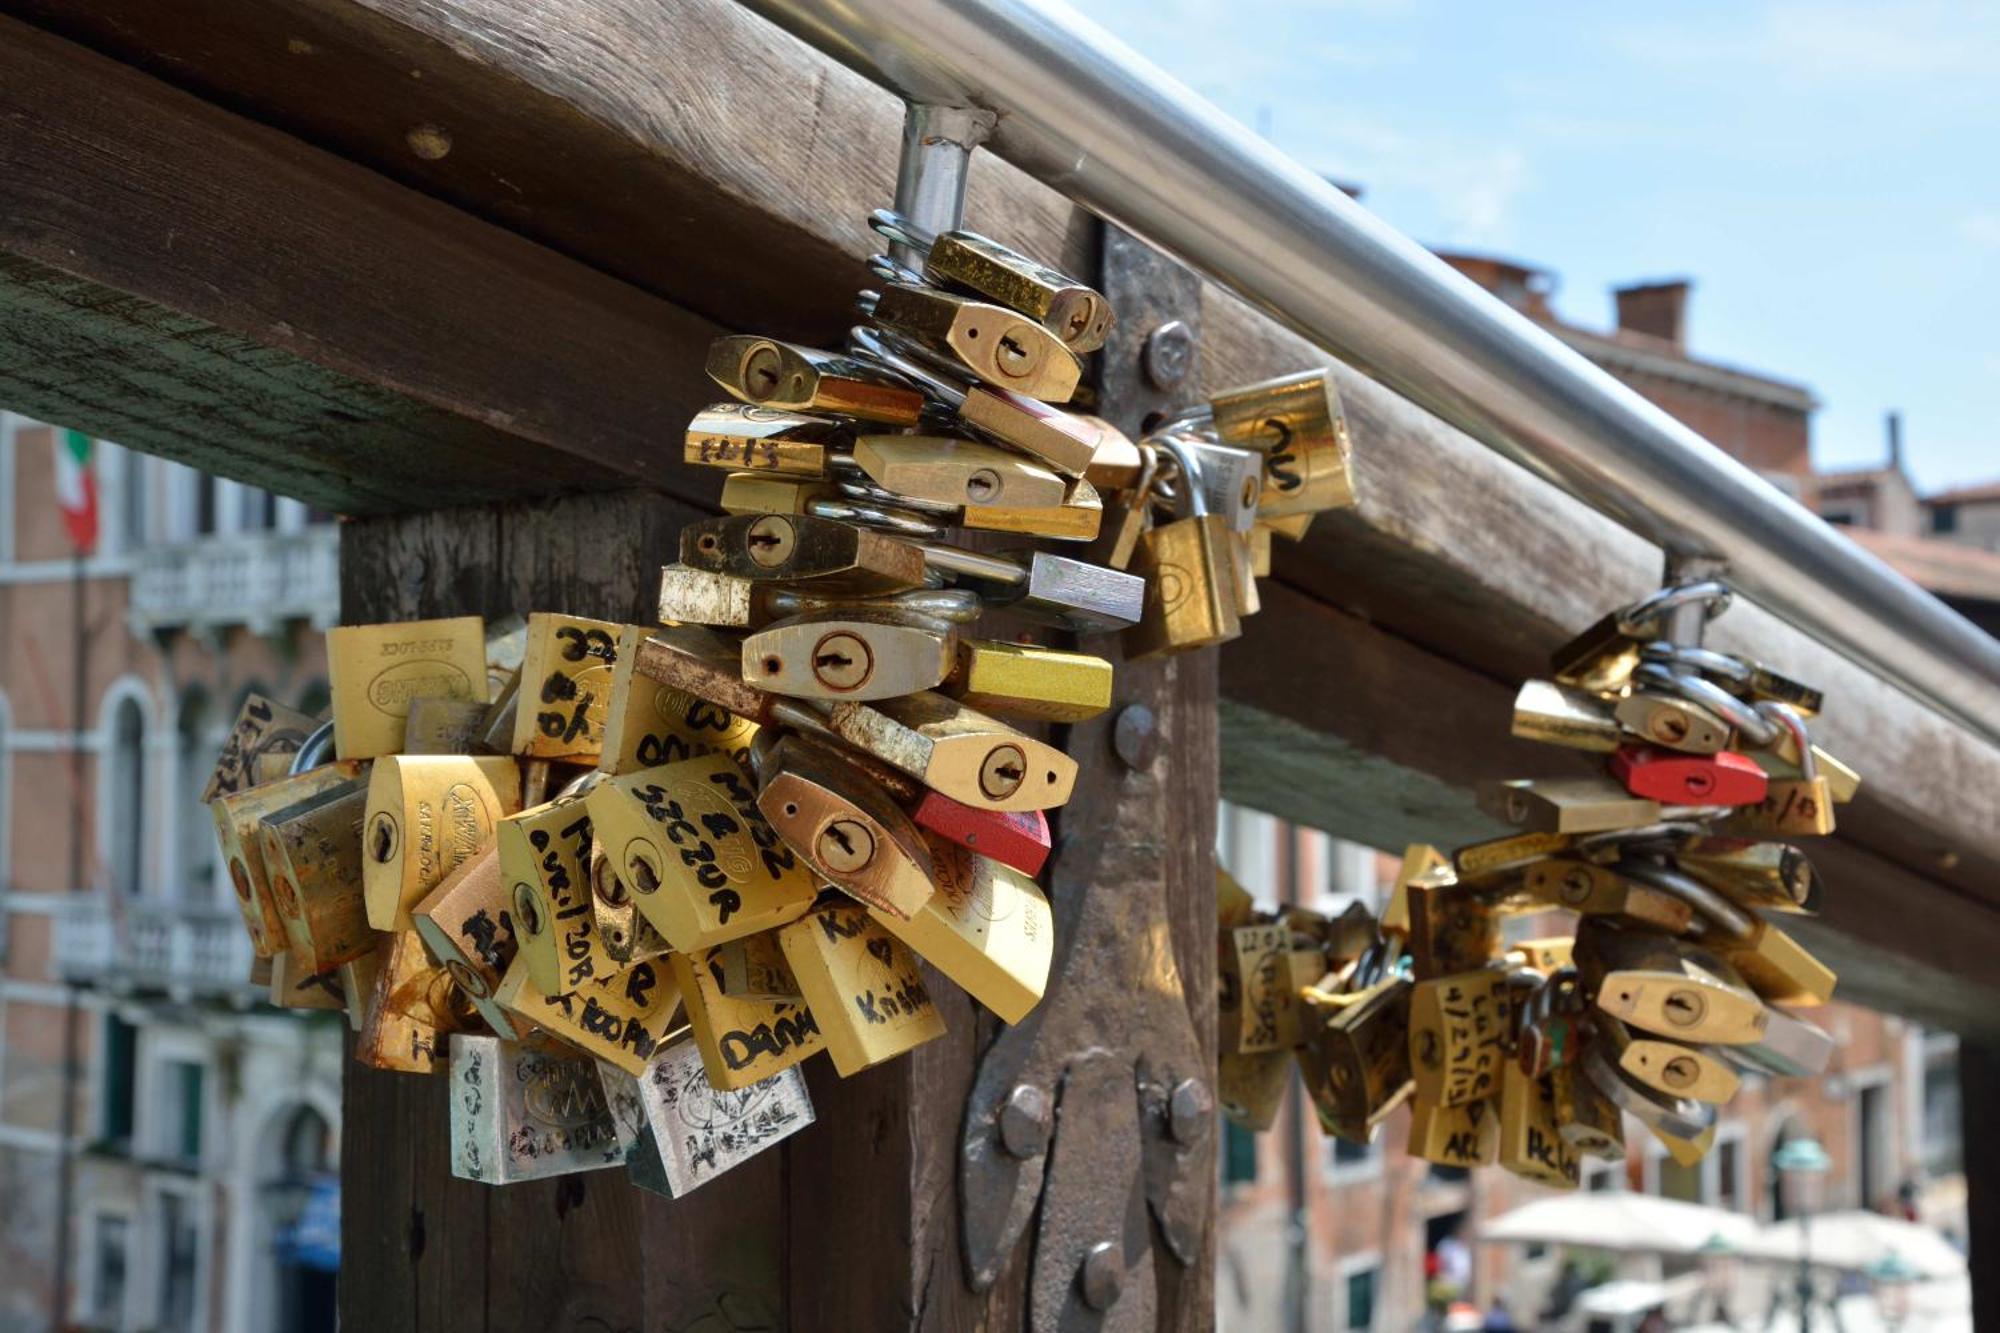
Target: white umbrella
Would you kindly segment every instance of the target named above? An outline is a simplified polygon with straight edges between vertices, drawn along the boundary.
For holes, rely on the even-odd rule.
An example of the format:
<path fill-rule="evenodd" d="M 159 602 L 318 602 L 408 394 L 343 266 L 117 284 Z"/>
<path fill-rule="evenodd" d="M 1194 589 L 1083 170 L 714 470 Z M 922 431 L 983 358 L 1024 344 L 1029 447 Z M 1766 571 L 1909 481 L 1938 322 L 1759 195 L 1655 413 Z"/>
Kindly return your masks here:
<path fill-rule="evenodd" d="M 1797 1218 L 1768 1226 L 1740 1249 L 1745 1258 L 1798 1263 L 1803 1239 L 1813 1265 L 1845 1271 L 1864 1272 L 1893 1252 L 1926 1279 L 1955 1277 L 1967 1273 L 1966 1259 L 1937 1232 L 1928 1227 L 1873 1212 L 1854 1210 L 1813 1216 L 1804 1230 Z"/>
<path fill-rule="evenodd" d="M 1536 1200 L 1480 1226 L 1480 1241 L 1555 1244 L 1644 1253 L 1694 1255 L 1718 1237 L 1732 1249 L 1740 1249 L 1757 1235 L 1757 1226 L 1750 1217 L 1718 1209 L 1621 1190 L 1560 1195 Z"/>

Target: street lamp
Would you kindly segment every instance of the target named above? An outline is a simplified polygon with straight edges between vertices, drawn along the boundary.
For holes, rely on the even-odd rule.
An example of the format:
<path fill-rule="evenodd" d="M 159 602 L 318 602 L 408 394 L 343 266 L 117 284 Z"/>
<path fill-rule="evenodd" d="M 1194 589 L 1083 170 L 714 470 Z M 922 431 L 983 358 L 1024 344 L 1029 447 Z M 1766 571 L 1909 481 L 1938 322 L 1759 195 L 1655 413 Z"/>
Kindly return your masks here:
<path fill-rule="evenodd" d="M 1914 1286 L 1923 1276 L 1916 1267 L 1892 1249 L 1868 1267 L 1866 1274 L 1871 1283 L 1878 1311 L 1885 1327 L 1893 1333 L 1900 1329 L 1911 1313 Z"/>
<path fill-rule="evenodd" d="M 1727 1299 L 1734 1287 L 1736 1245 L 1718 1232 L 1711 1235 L 1696 1251 L 1703 1277 L 1703 1285 L 1718 1321 L 1731 1328 L 1735 1327 Z"/>
<path fill-rule="evenodd" d="M 1783 1185 L 1798 1216 L 1800 1229 L 1800 1258 L 1797 1282 L 1797 1292 L 1801 1333 L 1810 1333 L 1810 1310 L 1814 1288 L 1810 1265 L 1810 1212 L 1815 1204 L 1819 1180 L 1831 1166 L 1831 1158 L 1814 1138 L 1801 1137 L 1786 1141 L 1773 1156 L 1773 1165 L 1781 1174 Z"/>

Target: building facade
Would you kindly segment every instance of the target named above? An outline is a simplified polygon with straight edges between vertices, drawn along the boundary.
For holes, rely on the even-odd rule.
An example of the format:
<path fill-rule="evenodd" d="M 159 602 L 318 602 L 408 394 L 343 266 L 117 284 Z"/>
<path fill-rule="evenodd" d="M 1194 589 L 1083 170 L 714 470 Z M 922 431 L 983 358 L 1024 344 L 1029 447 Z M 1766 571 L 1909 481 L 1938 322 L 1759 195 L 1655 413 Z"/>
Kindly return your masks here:
<path fill-rule="evenodd" d="M 251 951 L 226 881 L 218 876 L 213 828 L 198 796 L 241 699 L 252 690 L 314 712 L 327 702 L 322 631 L 337 615 L 338 528 L 296 503 L 98 442 L 94 460 L 99 535 L 94 552 L 77 561 L 56 502 L 59 430 L 0 412 L 0 932 L 0 1333 L 65 1328 L 199 1333 L 331 1328 L 331 1276 L 301 1260 L 292 1221 L 311 1202 L 321 1209 L 338 1150 L 341 1037 L 339 1020 L 267 1009 L 250 981 Z"/>

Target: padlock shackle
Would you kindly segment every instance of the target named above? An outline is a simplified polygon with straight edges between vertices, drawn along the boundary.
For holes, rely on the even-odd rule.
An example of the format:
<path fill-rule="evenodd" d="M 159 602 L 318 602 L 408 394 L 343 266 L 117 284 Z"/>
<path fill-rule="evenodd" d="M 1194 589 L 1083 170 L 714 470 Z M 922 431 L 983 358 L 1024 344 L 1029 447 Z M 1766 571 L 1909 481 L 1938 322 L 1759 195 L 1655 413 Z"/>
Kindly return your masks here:
<path fill-rule="evenodd" d="M 1735 939 L 1745 938 L 1756 930 L 1756 920 L 1720 894 L 1683 872 L 1660 863 L 1636 857 L 1625 857 L 1611 867 L 1613 873 L 1664 893 L 1685 903 L 1719 932 Z"/>
<path fill-rule="evenodd" d="M 1769 745 L 1776 737 L 1776 726 L 1756 708 L 1703 677 L 1670 668 L 1660 663 L 1643 661 L 1633 671 L 1633 681 L 1672 693 L 1715 714 L 1734 729 L 1742 733 L 1754 747 L 1762 748 Z"/>
<path fill-rule="evenodd" d="M 293 756 L 288 769 L 288 775 L 294 776 L 307 772 L 325 762 L 332 754 L 334 743 L 334 723 L 330 720 L 318 725 L 304 740 Z"/>

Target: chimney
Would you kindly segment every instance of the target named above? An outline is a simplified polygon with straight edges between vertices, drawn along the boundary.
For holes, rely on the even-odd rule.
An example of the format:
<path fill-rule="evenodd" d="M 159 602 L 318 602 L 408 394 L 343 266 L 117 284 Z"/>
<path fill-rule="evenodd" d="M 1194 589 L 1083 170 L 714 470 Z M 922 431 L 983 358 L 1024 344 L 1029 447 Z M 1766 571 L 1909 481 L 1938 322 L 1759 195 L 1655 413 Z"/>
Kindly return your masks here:
<path fill-rule="evenodd" d="M 1685 314 L 1690 282 L 1682 280 L 1643 284 L 1614 289 L 1618 330 L 1626 332 L 1634 332 L 1664 341 L 1679 349 L 1685 347 Z"/>
<path fill-rule="evenodd" d="M 1890 410 L 1885 418 L 1888 450 L 1888 469 L 1901 472 L 1903 466 L 1903 453 L 1902 420 L 1899 410 Z"/>

